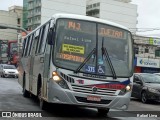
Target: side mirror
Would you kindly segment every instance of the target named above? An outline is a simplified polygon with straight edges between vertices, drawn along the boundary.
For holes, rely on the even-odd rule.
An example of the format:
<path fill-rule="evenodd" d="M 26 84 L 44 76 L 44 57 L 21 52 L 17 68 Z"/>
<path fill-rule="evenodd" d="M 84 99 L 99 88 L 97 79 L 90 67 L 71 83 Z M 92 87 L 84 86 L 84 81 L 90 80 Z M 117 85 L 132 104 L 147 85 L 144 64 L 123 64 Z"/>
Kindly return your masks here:
<path fill-rule="evenodd" d="M 48 40 L 48 44 L 50 45 L 54 45 L 55 35 L 55 29 L 54 28 L 50 28 L 48 34 L 47 38 Z"/>

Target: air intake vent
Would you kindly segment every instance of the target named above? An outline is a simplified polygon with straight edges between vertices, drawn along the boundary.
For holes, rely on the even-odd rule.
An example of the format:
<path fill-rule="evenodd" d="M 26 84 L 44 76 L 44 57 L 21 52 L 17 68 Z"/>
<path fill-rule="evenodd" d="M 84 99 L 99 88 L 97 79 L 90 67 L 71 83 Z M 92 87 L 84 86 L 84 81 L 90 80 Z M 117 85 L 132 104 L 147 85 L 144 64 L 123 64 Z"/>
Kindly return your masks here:
<path fill-rule="evenodd" d="M 61 77 L 67 81 L 71 83 L 74 83 L 74 79 L 62 73 L 60 73 Z"/>

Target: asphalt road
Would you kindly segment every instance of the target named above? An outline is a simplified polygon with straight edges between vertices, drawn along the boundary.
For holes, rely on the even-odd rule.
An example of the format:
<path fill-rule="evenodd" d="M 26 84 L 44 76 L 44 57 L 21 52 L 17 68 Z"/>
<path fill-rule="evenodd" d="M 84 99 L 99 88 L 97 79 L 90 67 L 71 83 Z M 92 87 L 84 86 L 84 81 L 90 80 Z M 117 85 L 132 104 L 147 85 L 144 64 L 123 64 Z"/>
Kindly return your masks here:
<path fill-rule="evenodd" d="M 0 119 L 5 120 L 5 119 L 10 120 L 18 120 L 22 119 L 31 120 L 31 119 L 36 120 L 44 120 L 42 119 L 49 120 L 98 120 L 110 120 L 108 119 L 117 120 L 140 120 L 138 119 L 147 120 L 145 119 L 152 120 L 160 120 L 160 118 L 157 118 L 153 116 L 151 118 L 151 114 L 154 115 L 160 115 L 160 102 L 151 102 L 148 104 L 144 104 L 139 100 L 132 98 L 130 104 L 129 109 L 126 111 L 121 111 L 111 110 L 108 114 L 107 116 L 100 116 L 97 114 L 97 110 L 92 108 L 85 108 L 73 106 L 51 104 L 46 111 L 42 111 L 39 107 L 39 105 L 38 101 L 34 97 L 30 98 L 24 98 L 22 95 L 22 89 L 20 85 L 18 84 L 17 79 L 13 78 L 0 78 L 0 111 L 17 112 L 17 111 L 21 113 L 21 112 L 25 113 L 26 112 L 41 112 L 43 117 L 41 118 L 3 118 L 1 117 Z M 142 111 L 149 111 L 148 113 L 144 112 Z M 138 115 L 142 115 L 141 117 L 137 117 Z M 159 112 L 151 112 L 153 111 L 159 111 Z M 143 115 L 147 115 L 148 117 L 143 116 Z"/>

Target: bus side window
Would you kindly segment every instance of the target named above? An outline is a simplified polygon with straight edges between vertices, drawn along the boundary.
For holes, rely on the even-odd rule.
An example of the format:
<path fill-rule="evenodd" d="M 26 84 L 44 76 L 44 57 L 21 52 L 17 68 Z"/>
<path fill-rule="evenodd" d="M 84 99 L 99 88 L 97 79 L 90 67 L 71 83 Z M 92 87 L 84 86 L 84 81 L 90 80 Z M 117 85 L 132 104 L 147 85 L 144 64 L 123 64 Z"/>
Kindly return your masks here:
<path fill-rule="evenodd" d="M 27 39 L 25 47 L 25 51 L 24 56 L 27 56 L 28 48 L 30 40 L 30 36 L 31 37 L 30 35 Z"/>
<path fill-rule="evenodd" d="M 31 50 L 33 46 L 32 47 L 34 39 L 34 34 L 32 34 L 30 42 L 28 52 L 29 50 L 28 55 L 31 55 Z"/>
<path fill-rule="evenodd" d="M 23 49 L 22 56 L 24 57 L 25 50 L 26 42 L 26 37 L 23 41 Z"/>
<path fill-rule="evenodd" d="M 48 33 L 49 23 L 47 23 L 43 28 L 43 33 L 42 31 L 40 37 L 41 35 L 40 39 L 40 44 L 39 48 L 38 53 L 44 53 L 45 48 L 46 44 L 47 35 Z"/>
<path fill-rule="evenodd" d="M 39 40 L 41 39 L 39 39 L 40 37 L 41 29 L 38 29 L 36 32 L 35 38 L 38 39 L 38 41 L 36 47 L 35 54 L 39 53 L 38 52 Z"/>

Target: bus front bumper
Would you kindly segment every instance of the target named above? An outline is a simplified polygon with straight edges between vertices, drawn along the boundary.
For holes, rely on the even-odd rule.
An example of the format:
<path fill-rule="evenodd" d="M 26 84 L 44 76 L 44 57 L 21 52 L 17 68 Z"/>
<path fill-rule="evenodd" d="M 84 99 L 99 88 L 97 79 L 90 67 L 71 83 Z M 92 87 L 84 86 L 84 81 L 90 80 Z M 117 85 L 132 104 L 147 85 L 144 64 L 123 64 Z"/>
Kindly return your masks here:
<path fill-rule="evenodd" d="M 109 108 L 113 109 L 124 110 L 128 109 L 128 107 L 130 100 L 131 92 L 129 92 L 122 96 L 118 95 L 117 96 L 101 95 L 90 94 L 86 93 L 76 92 L 73 91 L 68 89 L 64 89 L 60 87 L 57 83 L 51 82 L 48 85 L 48 98 L 47 102 L 52 103 L 66 104 L 73 105 L 83 106 L 87 107 L 102 108 Z M 89 96 L 101 97 L 101 101 L 93 101 L 87 100 L 88 95 Z"/>

